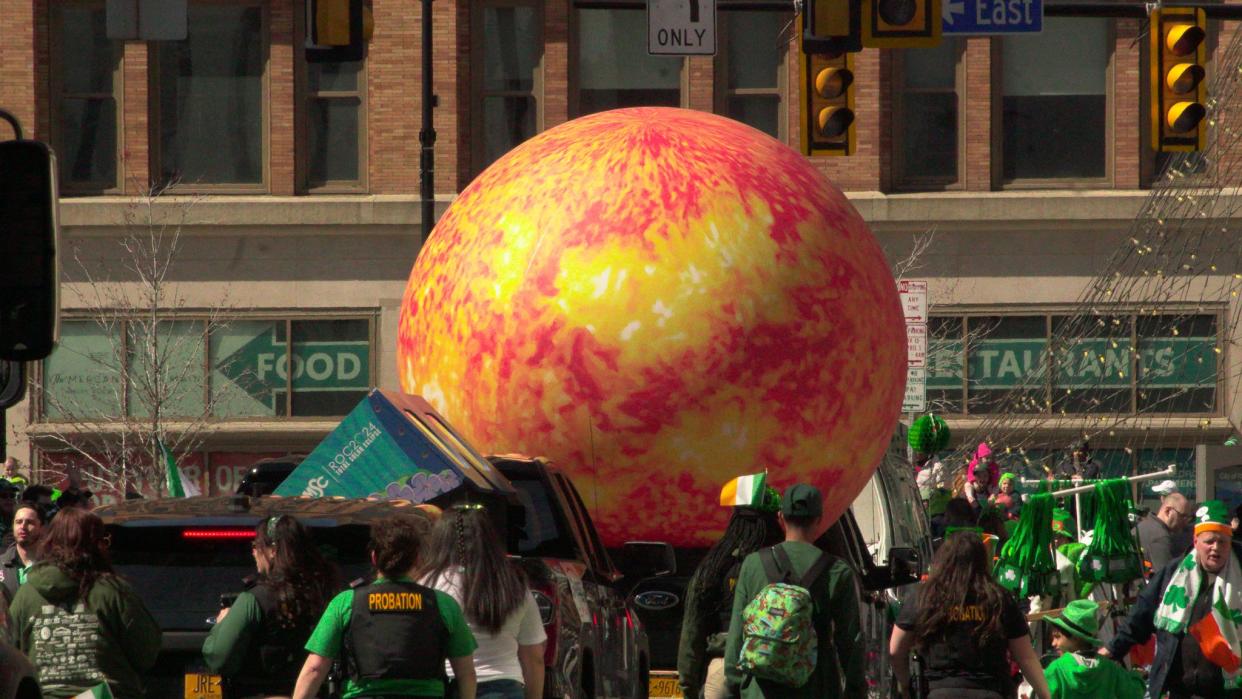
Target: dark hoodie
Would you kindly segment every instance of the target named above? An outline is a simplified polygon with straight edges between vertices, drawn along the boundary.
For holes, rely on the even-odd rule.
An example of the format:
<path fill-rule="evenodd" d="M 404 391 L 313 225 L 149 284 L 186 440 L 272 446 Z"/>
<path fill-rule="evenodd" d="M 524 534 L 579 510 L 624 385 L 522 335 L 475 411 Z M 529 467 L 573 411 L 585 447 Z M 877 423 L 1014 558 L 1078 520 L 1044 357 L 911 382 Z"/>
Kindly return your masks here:
<path fill-rule="evenodd" d="M 95 582 L 84 604 L 78 599 L 78 584 L 62 570 L 52 565 L 36 565 L 14 599 L 9 614 L 19 649 L 26 653 L 37 669 L 44 696 L 49 698 L 72 697 L 106 681 L 116 699 L 141 699 L 146 693 L 140 673 L 154 666 L 161 646 L 161 631 L 155 621 L 128 584 L 118 577 L 110 576 Z"/>

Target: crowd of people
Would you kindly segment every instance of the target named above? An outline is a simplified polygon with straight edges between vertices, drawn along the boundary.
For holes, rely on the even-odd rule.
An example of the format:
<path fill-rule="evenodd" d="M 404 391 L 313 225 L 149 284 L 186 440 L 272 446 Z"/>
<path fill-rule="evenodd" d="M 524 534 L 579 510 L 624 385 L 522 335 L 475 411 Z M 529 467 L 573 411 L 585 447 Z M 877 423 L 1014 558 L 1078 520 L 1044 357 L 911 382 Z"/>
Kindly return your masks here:
<path fill-rule="evenodd" d="M 219 610 L 201 651 L 205 664 L 221 677 L 224 698 L 283 697 L 306 699 L 322 696 L 331 669 L 339 671 L 339 696 L 481 699 L 540 699 L 543 694 L 545 633 L 536 603 L 522 571 L 508 559 L 494 526 L 479 505 L 461 505 L 442 511 L 428 506 L 417 512 L 397 510 L 372 525 L 369 547 L 374 576 L 341 589 L 332 563 L 324 559 L 306 525 L 293 515 L 273 515 L 258 522 L 250 545 L 256 570 L 244 589 Z M 44 491 L 30 485 L 12 501 L 12 544 L 1 558 L 8 619 L 0 619 L 0 629 L 34 664 L 45 697 L 74 697 L 106 687 L 111 697 L 140 699 L 146 695 L 144 678 L 154 667 L 162 646 L 162 630 L 131 586 L 113 570 L 109 557 L 110 537 L 102 520 L 84 507 L 39 504 Z"/>
<path fill-rule="evenodd" d="M 1046 541 L 1057 567 L 1049 584 L 1033 596 L 1020 596 L 998 583 L 996 567 L 1001 548 L 1016 532 L 1023 506 L 1020 478 L 999 469 L 987 445 L 981 444 L 959 478 L 945 465 L 922 459 L 917 479 L 933 527 L 935 553 L 923 581 L 903 596 L 894 610 L 889 648 L 895 696 L 941 699 L 1141 699 L 1242 699 L 1242 551 L 1232 545 L 1239 523 L 1218 500 L 1193 505 L 1170 480 L 1155 487 L 1161 502 L 1149 514 L 1133 508 L 1122 527 L 1143 555 L 1141 577 L 1124 584 L 1094 582 L 1081 574 L 1092 531 L 1081 534 L 1064 497 L 1052 509 Z M 830 556 L 825 530 L 815 489 L 799 484 L 780 497 L 774 494 L 735 506 L 723 537 L 709 550 L 688 584 L 678 658 L 678 679 L 686 699 L 867 697 L 858 612 L 859 583 L 850 567 Z M 804 589 L 811 607 L 809 626 L 817 643 L 807 673 L 787 671 L 799 663 L 796 635 L 781 636 L 782 625 L 755 612 L 782 606 L 781 585 Z M 1077 485 L 1099 479 L 1102 470 L 1084 441 L 1073 444 L 1047 478 Z M 788 605 L 768 617 L 795 617 Z"/>

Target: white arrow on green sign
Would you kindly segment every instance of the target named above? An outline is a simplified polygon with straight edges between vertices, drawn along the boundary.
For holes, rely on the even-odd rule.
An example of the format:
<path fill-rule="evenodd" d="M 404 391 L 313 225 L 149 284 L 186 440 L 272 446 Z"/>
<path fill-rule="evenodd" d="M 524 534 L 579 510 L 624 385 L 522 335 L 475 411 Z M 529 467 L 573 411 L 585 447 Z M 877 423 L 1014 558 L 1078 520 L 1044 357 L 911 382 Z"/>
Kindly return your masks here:
<path fill-rule="evenodd" d="M 294 342 L 292 354 L 288 350 L 288 343 L 276 340 L 274 328 L 260 333 L 225 358 L 216 368 L 255 400 L 268 405 L 273 405 L 276 392 L 286 390 L 292 364 L 292 387 L 294 391 L 353 391 L 369 388 L 369 341 L 316 341 Z"/>

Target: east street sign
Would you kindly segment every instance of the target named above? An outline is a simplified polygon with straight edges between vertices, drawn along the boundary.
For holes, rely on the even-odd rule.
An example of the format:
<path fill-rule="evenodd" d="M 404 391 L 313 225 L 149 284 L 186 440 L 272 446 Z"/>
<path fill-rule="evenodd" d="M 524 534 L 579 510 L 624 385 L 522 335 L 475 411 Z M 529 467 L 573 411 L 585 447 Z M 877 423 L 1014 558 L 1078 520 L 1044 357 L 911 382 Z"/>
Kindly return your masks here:
<path fill-rule="evenodd" d="M 648 0 L 648 53 L 652 55 L 714 55 L 716 51 L 716 0 Z"/>
<path fill-rule="evenodd" d="M 943 35 L 981 35 L 1037 33 L 1042 31 L 1043 9 L 1043 0 L 942 0 L 941 11 L 943 22 Z"/>

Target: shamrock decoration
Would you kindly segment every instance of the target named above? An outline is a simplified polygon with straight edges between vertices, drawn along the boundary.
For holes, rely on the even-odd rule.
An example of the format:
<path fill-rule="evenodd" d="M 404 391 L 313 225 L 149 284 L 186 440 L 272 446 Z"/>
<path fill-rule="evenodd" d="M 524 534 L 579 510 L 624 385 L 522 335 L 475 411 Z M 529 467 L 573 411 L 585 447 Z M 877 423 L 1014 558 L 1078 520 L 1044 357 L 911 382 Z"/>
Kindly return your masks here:
<path fill-rule="evenodd" d="M 1185 608 L 1188 604 L 1187 592 L 1185 588 L 1177 585 L 1170 585 L 1167 590 L 1162 603 L 1170 606 L 1174 608 Z"/>
<path fill-rule="evenodd" d="M 1016 571 L 1011 568 L 1005 571 L 1005 576 L 1006 580 L 1012 581 L 1016 580 Z"/>

